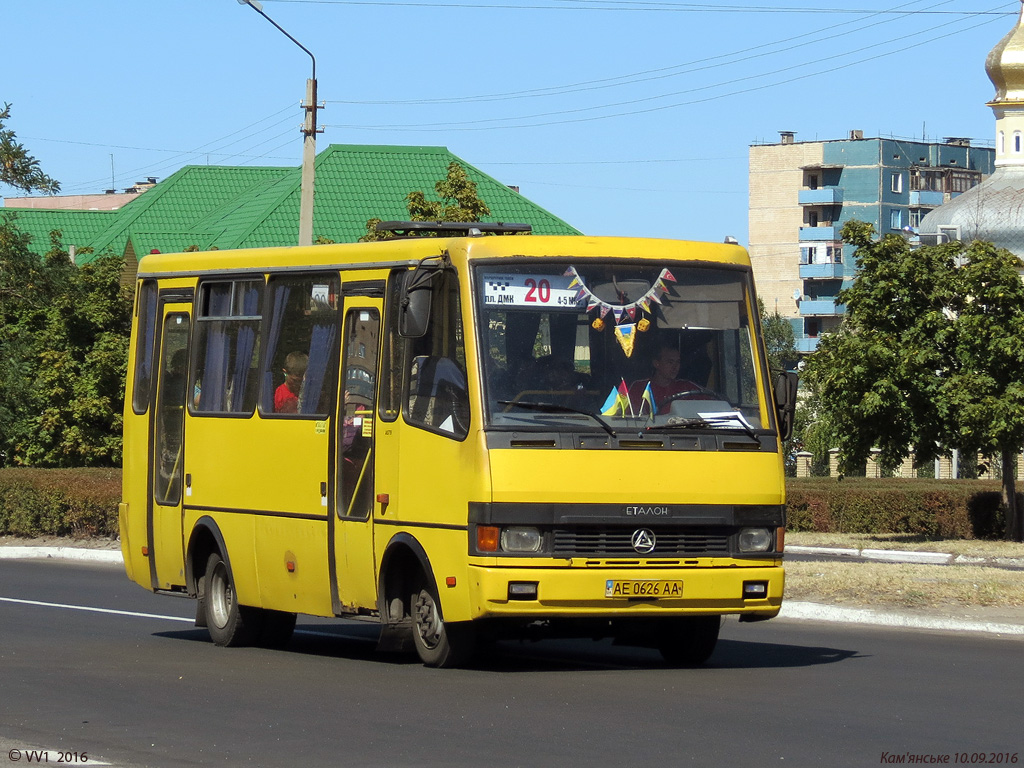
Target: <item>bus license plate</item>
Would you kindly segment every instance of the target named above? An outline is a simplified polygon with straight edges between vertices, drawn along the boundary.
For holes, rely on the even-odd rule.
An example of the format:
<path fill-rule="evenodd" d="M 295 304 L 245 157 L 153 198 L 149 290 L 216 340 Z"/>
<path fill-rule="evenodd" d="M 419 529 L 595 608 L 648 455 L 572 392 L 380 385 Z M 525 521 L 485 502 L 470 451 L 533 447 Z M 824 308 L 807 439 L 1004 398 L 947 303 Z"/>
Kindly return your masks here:
<path fill-rule="evenodd" d="M 606 580 L 605 596 L 611 598 L 681 598 L 683 594 L 683 580 Z"/>

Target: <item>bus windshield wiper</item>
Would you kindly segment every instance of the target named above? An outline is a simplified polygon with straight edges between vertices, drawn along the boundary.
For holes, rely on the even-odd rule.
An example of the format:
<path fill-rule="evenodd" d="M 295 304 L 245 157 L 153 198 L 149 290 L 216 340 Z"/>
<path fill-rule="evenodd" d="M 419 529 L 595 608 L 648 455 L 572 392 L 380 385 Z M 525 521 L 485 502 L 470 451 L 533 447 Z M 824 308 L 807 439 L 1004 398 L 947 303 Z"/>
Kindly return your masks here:
<path fill-rule="evenodd" d="M 612 437 L 617 437 L 615 430 L 597 414 L 568 406 L 548 403 L 525 401 L 518 401 L 498 400 L 499 405 L 522 408 L 528 410 L 534 410 L 549 413 L 569 413 L 578 414 L 589 417 L 595 421 Z"/>
<path fill-rule="evenodd" d="M 715 416 L 686 418 L 680 417 L 673 417 L 666 424 L 648 427 L 648 430 L 692 429 L 730 427 L 742 430 L 753 439 L 758 440 L 758 436 L 748 422 L 738 415 L 713 415 Z"/>

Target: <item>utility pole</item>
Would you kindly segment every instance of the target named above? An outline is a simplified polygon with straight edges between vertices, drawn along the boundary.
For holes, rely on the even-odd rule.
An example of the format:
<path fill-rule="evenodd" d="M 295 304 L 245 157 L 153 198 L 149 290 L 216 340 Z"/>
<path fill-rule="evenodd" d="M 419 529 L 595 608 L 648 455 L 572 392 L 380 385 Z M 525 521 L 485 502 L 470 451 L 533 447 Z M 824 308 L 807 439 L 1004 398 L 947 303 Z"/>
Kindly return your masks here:
<path fill-rule="evenodd" d="M 306 91 L 306 102 L 302 105 L 306 113 L 302 131 L 304 136 L 302 161 L 300 198 L 299 245 L 311 245 L 313 241 L 314 179 L 315 173 L 316 143 L 317 123 L 316 119 L 317 111 L 317 83 L 315 75 L 315 59 L 314 61 L 313 77 L 307 80 Z"/>
<path fill-rule="evenodd" d="M 304 136 L 300 190 L 299 245 L 311 245 L 313 241 L 313 226 L 314 192 L 317 123 L 316 116 L 317 110 L 323 108 L 317 104 L 316 60 L 312 53 L 264 12 L 261 3 L 256 0 L 237 0 L 240 4 L 250 6 L 299 47 L 312 59 L 312 78 L 307 80 L 305 102 L 302 106 L 306 113 L 301 132 Z"/>

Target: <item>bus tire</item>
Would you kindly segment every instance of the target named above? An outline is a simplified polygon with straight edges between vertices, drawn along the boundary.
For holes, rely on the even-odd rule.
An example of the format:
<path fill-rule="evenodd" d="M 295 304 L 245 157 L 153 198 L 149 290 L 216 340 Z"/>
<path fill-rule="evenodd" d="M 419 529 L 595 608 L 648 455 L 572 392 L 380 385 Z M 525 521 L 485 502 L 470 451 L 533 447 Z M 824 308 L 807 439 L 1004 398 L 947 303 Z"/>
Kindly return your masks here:
<path fill-rule="evenodd" d="M 721 616 L 695 616 L 664 620 L 657 633 L 657 646 L 666 662 L 675 666 L 692 667 L 703 665 L 714 652 L 718 640 L 721 624 Z"/>
<path fill-rule="evenodd" d="M 475 629 L 469 622 L 457 623 L 445 623 L 440 612 L 439 602 L 431 589 L 424 585 L 413 592 L 411 603 L 413 626 L 413 640 L 416 651 L 423 664 L 428 667 L 447 668 L 462 666 L 471 659 L 475 650 Z"/>
<path fill-rule="evenodd" d="M 239 605 L 231 572 L 226 562 L 219 553 L 215 552 L 209 557 L 204 575 L 205 588 L 203 592 L 203 602 L 205 606 L 206 624 L 212 640 L 217 646 L 226 647 L 239 646 L 251 644 L 258 635 L 262 617 L 259 610 Z"/>

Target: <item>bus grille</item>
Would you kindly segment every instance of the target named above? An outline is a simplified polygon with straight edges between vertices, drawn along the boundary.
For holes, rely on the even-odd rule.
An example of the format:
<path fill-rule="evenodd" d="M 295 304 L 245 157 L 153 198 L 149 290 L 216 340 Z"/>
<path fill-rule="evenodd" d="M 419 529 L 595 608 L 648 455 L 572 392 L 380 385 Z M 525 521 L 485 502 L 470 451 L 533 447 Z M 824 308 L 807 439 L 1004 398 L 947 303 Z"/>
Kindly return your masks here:
<path fill-rule="evenodd" d="M 553 534 L 553 551 L 555 555 L 570 556 L 638 556 L 632 544 L 633 528 L 578 528 L 574 529 L 554 529 Z M 657 557 L 715 555 L 726 555 L 730 553 L 728 532 L 697 531 L 691 528 L 686 530 L 670 530 L 654 529 L 656 536 L 656 545 L 653 551 L 643 555 Z"/>

